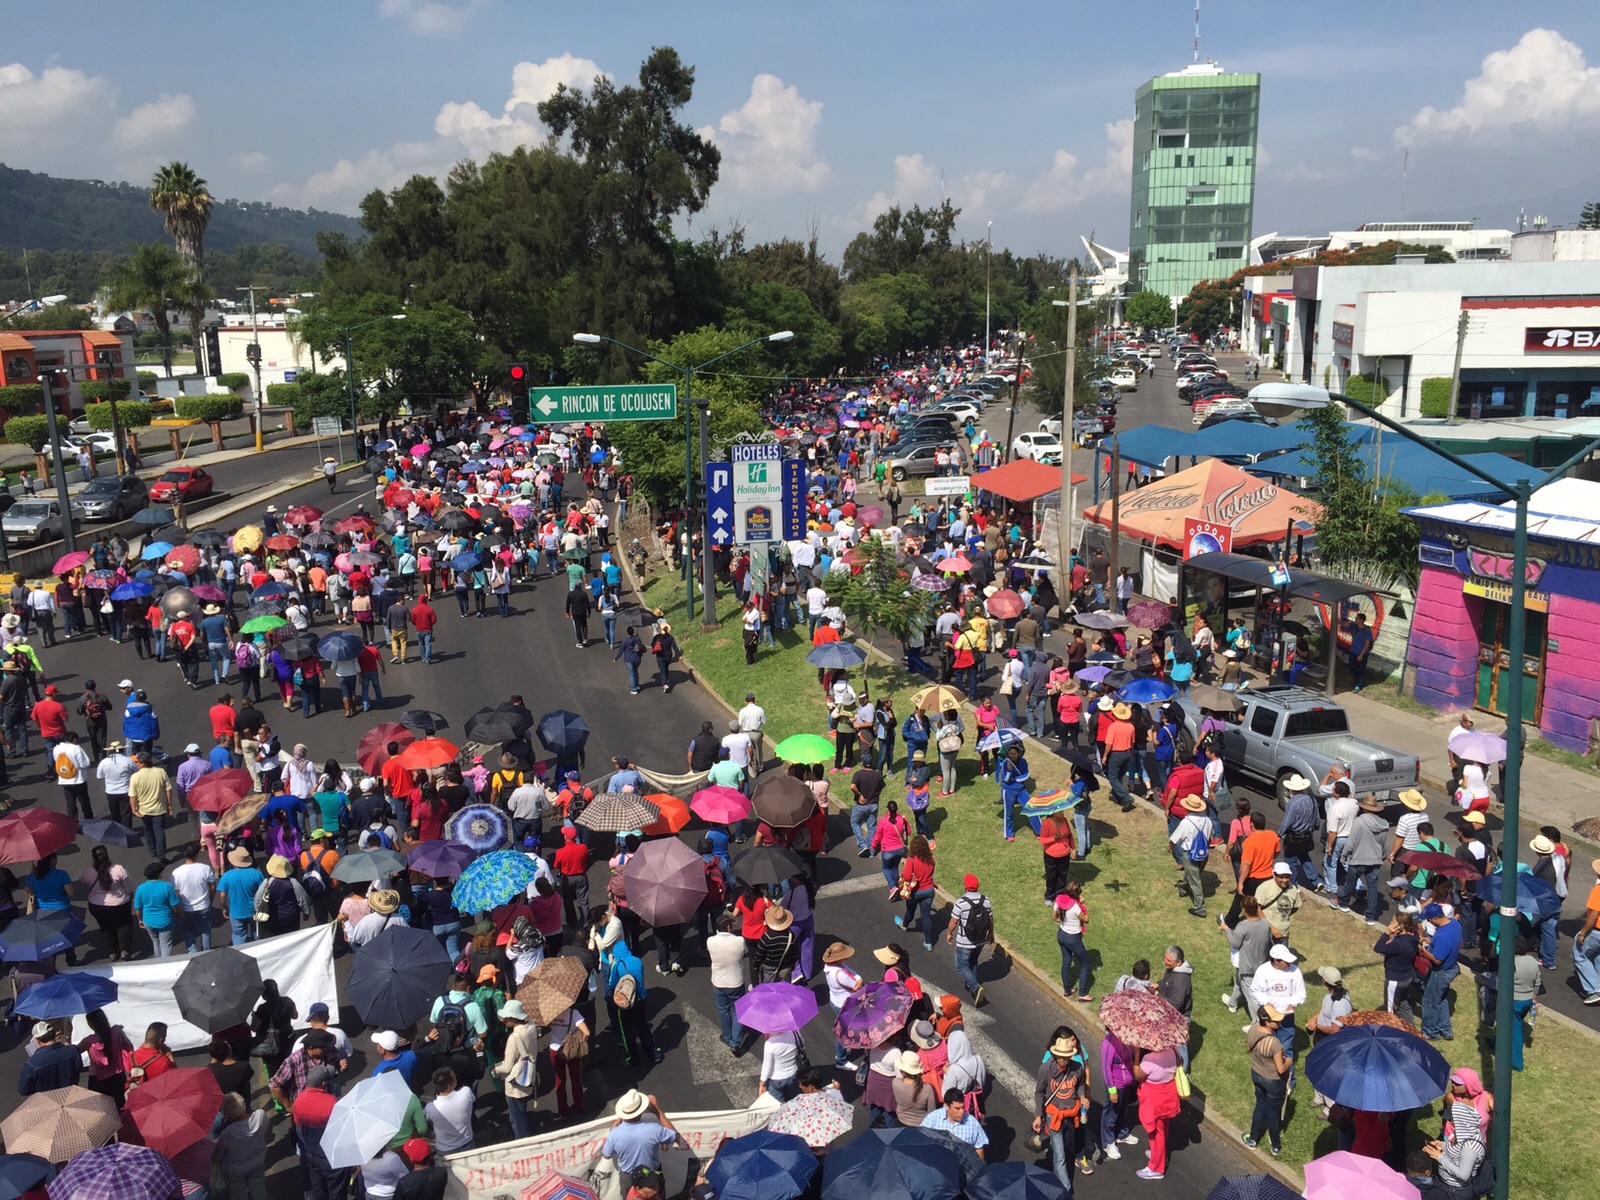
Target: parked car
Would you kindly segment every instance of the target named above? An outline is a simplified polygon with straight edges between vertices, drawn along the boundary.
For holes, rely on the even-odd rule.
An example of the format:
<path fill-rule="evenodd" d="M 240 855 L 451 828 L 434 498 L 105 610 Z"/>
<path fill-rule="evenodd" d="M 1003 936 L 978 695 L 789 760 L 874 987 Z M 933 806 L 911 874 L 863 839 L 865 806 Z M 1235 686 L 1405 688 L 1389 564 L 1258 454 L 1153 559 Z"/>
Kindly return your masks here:
<path fill-rule="evenodd" d="M 949 442 L 939 442 L 920 445 L 903 450 L 897 446 L 895 455 L 888 460 L 887 469 L 891 478 L 900 481 L 914 475 L 933 475 L 937 469 L 936 456 L 941 447 L 947 447 Z"/>
<path fill-rule="evenodd" d="M 1012 454 L 1019 458 L 1029 458 L 1047 465 L 1060 465 L 1063 449 L 1059 435 L 1053 432 L 1033 431 L 1018 434 L 1012 443 Z"/>
<path fill-rule="evenodd" d="M 129 474 L 120 476 L 102 476 L 92 480 L 70 501 L 74 516 L 92 521 L 115 521 L 124 519 L 146 507 L 150 493 L 142 479 L 135 475 Z"/>
<path fill-rule="evenodd" d="M 180 495 L 186 503 L 211 493 L 214 487 L 214 478 L 202 468 L 191 466 L 180 466 L 168 469 L 149 489 L 149 501 L 157 503 L 169 503 Z"/>
<path fill-rule="evenodd" d="M 963 422 L 969 417 L 975 421 L 981 418 L 982 414 L 981 407 L 970 401 L 946 401 L 940 402 L 923 411 L 948 414 Z"/>
<path fill-rule="evenodd" d="M 15 502 L 0 518 L 0 527 L 7 538 L 15 542 L 42 542 L 61 539 L 65 531 L 59 503 L 53 500 L 29 499 Z M 78 524 L 75 519 L 72 524 L 75 530 Z"/>
<path fill-rule="evenodd" d="M 58 440 L 61 446 L 64 459 L 75 457 L 80 446 L 87 445 L 93 454 L 114 453 L 116 448 L 114 436 L 109 432 L 91 432 L 81 435 L 75 434 L 61 435 Z"/>
<path fill-rule="evenodd" d="M 1127 391 L 1136 389 L 1138 385 L 1138 373 L 1130 366 L 1119 366 L 1112 370 L 1109 377 L 1111 382 L 1118 390 Z"/>

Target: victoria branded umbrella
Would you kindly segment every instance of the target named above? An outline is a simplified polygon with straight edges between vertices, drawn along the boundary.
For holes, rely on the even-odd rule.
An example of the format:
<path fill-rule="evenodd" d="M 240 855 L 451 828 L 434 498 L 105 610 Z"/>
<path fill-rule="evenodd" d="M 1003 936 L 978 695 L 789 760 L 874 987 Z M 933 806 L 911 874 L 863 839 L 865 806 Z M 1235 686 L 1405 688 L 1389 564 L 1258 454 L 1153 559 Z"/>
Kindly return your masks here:
<path fill-rule="evenodd" d="M 715 785 L 695 791 L 690 804 L 690 810 L 709 824 L 722 825 L 745 819 L 750 815 L 750 800 L 735 788 Z"/>
<path fill-rule="evenodd" d="M 522 896 L 537 874 L 531 858 L 517 850 L 503 849 L 481 855 L 463 870 L 452 891 L 452 904 L 460 913 L 482 913 Z"/>
<path fill-rule="evenodd" d="M 1383 1025 L 1359 1025 L 1322 1038 L 1306 1057 L 1304 1067 L 1307 1078 L 1319 1092 L 1350 1108 L 1373 1112 L 1399 1112 L 1428 1105 L 1447 1091 L 1451 1068 L 1449 1062 L 1422 1037 Z"/>
<path fill-rule="evenodd" d="M 758 984 L 736 1000 L 735 1010 L 740 1023 L 763 1034 L 799 1031 L 818 1014 L 817 995 L 809 988 L 780 981 Z"/>
<path fill-rule="evenodd" d="M 874 982 L 865 984 L 847 998 L 834 1025 L 836 1037 L 848 1049 L 873 1049 L 905 1025 L 913 1000 L 911 993 L 902 983 Z"/>
<path fill-rule="evenodd" d="M 86 1152 L 69 1161 L 47 1186 L 49 1200 L 169 1200 L 180 1193 L 181 1185 L 171 1163 L 163 1153 L 148 1146 L 116 1142 Z"/>
<path fill-rule="evenodd" d="M 1108 994 L 1101 1001 L 1099 1013 L 1100 1021 L 1124 1043 L 1152 1050 L 1170 1049 L 1187 1043 L 1189 1035 L 1189 1020 L 1176 1008 L 1158 995 L 1141 991 L 1126 991 Z"/>
<path fill-rule="evenodd" d="M 707 899 L 706 865 L 695 851 L 674 836 L 648 841 L 629 857 L 622 869 L 629 909 L 653 926 L 673 925 L 688 920 Z"/>
<path fill-rule="evenodd" d="M 863 1196 L 876 1200 L 952 1200 L 960 1192 L 960 1170 L 955 1156 L 950 1150 L 920 1129 L 906 1127 L 870 1128 L 825 1155 L 821 1200 L 860 1200 Z"/>
<path fill-rule="evenodd" d="M 105 1143 L 118 1132 L 121 1122 L 115 1101 L 78 1085 L 35 1093 L 25 1098 L 0 1124 L 0 1136 L 10 1154 L 34 1154 L 53 1164 L 63 1163 Z"/>
<path fill-rule="evenodd" d="M 38 1019 L 48 1019 L 87 1013 L 114 1002 L 117 997 L 117 985 L 110 979 L 87 974 L 56 974 L 25 988 L 16 999 L 13 1009 L 16 1013 Z"/>
<path fill-rule="evenodd" d="M 758 783 L 752 795 L 751 805 L 755 815 L 775 828 L 784 828 L 799 825 L 815 811 L 817 803 L 814 794 L 799 780 L 787 774 L 771 774 Z"/>
<path fill-rule="evenodd" d="M 40 911 L 13 919 L 0 934 L 0 962 L 41 962 L 75 945 L 85 931 L 85 924 L 69 909 L 63 910 Z"/>
<path fill-rule="evenodd" d="M 736 877 L 748 883 L 760 885 L 776 885 L 796 875 L 805 873 L 804 864 L 791 850 L 775 845 L 752 846 L 733 858 L 732 865 Z"/>
<path fill-rule="evenodd" d="M 516 998 L 523 1002 L 537 1024 L 549 1025 L 578 1000 L 588 983 L 588 971 L 580 960 L 574 957 L 559 956 L 545 959 L 529 973 L 517 991 Z"/>
<path fill-rule="evenodd" d="M 262 976 L 256 959 L 235 947 L 228 946 L 202 952 L 188 961 L 173 986 L 174 1000 L 180 1014 L 185 1021 L 209 1033 L 247 1023 L 262 992 Z"/>
<path fill-rule="evenodd" d="M 865 651 L 853 644 L 841 641 L 835 641 L 816 646 L 807 653 L 806 662 L 811 665 L 822 669 L 839 670 L 849 670 L 860 666 L 866 662 L 867 656 Z"/>
<path fill-rule="evenodd" d="M 329 1164 L 336 1168 L 361 1166 L 376 1157 L 398 1132 L 414 1097 L 398 1071 L 391 1071 L 358 1081 L 336 1102 L 321 1136 L 321 1149 Z M 423 934 L 432 942 L 431 934 Z"/>
<path fill-rule="evenodd" d="M 642 829 L 659 819 L 660 814 L 655 805 L 635 793 L 603 792 L 577 817 L 577 824 L 599 832 L 624 832 Z"/>
<path fill-rule="evenodd" d="M 448 840 L 431 840 L 419 844 L 408 852 L 407 861 L 409 869 L 430 878 L 441 879 L 455 879 L 477 856 L 478 852 L 461 842 Z"/>
<path fill-rule="evenodd" d="M 209 1135 L 214 1120 L 222 1105 L 223 1094 L 212 1071 L 202 1067 L 178 1067 L 169 1069 L 128 1092 L 125 1112 L 144 1144 L 171 1158 Z"/>
<path fill-rule="evenodd" d="M 968 1200 L 1071 1200 L 1071 1195 L 1051 1172 L 1027 1162 L 1009 1161 L 988 1165 L 966 1184 L 965 1193 Z"/>
<path fill-rule="evenodd" d="M 801 1137 L 759 1129 L 751 1133 L 723 1141 L 705 1172 L 706 1180 L 714 1189 L 718 1200 L 789 1200 L 803 1193 L 820 1164 L 810 1146 Z"/>
<path fill-rule="evenodd" d="M 383 1029 L 404 1030 L 427 1015 L 441 990 L 443 980 L 452 963 L 438 939 L 431 932 L 403 925 L 390 925 L 357 952 L 344 993 L 366 1024 Z"/>
<path fill-rule="evenodd" d="M 811 764 L 822 763 L 832 758 L 834 754 L 834 745 L 828 739 L 815 734 L 804 733 L 792 735 L 777 743 L 773 751 L 779 759 L 785 762 Z"/>
<path fill-rule="evenodd" d="M 489 804 L 472 804 L 463 808 L 449 819 L 446 825 L 447 837 L 479 854 L 505 849 L 510 843 L 510 823 L 504 811 Z"/>
<path fill-rule="evenodd" d="M 76 821 L 71 816 L 43 808 L 28 808 L 0 818 L 0 865 L 35 861 L 70 844 L 78 832 Z"/>
<path fill-rule="evenodd" d="M 416 735 L 401 725 L 389 721 L 376 726 L 361 737 L 358 744 L 357 760 L 362 769 L 369 774 L 377 774 L 390 756 L 386 748 L 391 742 L 397 743 L 401 750 L 416 740 Z"/>
<path fill-rule="evenodd" d="M 544 747 L 559 759 L 575 757 L 583 750 L 589 735 L 589 728 L 580 715 L 564 710 L 555 710 L 539 718 L 536 729 L 539 740 Z"/>
<path fill-rule="evenodd" d="M 786 1102 L 765 1126 L 770 1132 L 792 1134 L 801 1138 L 815 1149 L 823 1148 L 850 1131 L 853 1124 L 853 1110 L 837 1089 L 828 1088 L 818 1092 L 801 1094 Z"/>
<path fill-rule="evenodd" d="M 331 873 L 334 879 L 348 883 L 371 883 L 389 878 L 407 869 L 407 862 L 405 857 L 394 851 L 380 847 L 346 854 L 336 863 Z"/>

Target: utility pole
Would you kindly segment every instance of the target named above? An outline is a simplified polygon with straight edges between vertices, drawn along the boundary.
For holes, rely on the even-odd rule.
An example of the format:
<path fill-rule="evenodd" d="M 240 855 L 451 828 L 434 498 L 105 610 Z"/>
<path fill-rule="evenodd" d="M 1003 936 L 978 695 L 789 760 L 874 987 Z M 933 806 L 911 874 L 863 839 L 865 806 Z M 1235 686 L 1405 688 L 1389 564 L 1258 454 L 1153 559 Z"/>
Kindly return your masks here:
<path fill-rule="evenodd" d="M 1072 491 L 1071 450 L 1075 440 L 1073 433 L 1075 392 L 1078 270 L 1074 264 L 1069 277 L 1069 294 L 1067 308 L 1067 339 L 1063 401 L 1060 509 L 1058 527 L 1058 563 L 1062 578 L 1070 590 L 1070 572 L 1073 510 Z"/>
<path fill-rule="evenodd" d="M 263 403 L 259 331 L 254 293 L 257 289 L 256 285 L 236 289 L 249 293 L 252 328 L 252 343 L 247 353 L 247 357 L 254 369 L 255 449 L 258 454 L 264 450 L 263 419 Z"/>
<path fill-rule="evenodd" d="M 984 371 L 987 372 L 990 341 L 991 295 L 992 220 L 988 225 L 986 236 L 986 253 L 985 262 L 986 284 L 985 313 L 985 336 L 983 350 Z"/>
<path fill-rule="evenodd" d="M 1110 488 L 1111 524 L 1108 584 L 1107 592 L 1111 593 L 1120 570 L 1120 507 L 1119 502 L 1121 466 L 1119 442 L 1115 435 L 1112 444 Z"/>
<path fill-rule="evenodd" d="M 1469 322 L 1469 311 L 1463 310 L 1458 317 L 1455 351 L 1451 379 L 1449 410 L 1446 415 L 1450 420 L 1456 416 L 1459 396 L 1460 378 L 1464 344 Z"/>
<path fill-rule="evenodd" d="M 74 524 L 70 504 L 70 499 L 59 437 L 54 395 L 56 381 L 67 377 L 66 372 L 42 371 L 39 376 L 50 444 L 56 492 L 61 515 L 62 540 L 65 552 L 70 554 L 76 551 Z"/>
<path fill-rule="evenodd" d="M 702 602 L 701 625 L 703 629 L 715 628 L 719 623 L 716 610 L 715 565 L 712 553 L 709 495 L 703 498 L 701 519 L 699 525 L 703 540 L 702 551 Z M 709 460 L 709 398 L 697 398 L 694 403 L 698 411 L 700 460 L 703 467 Z"/>

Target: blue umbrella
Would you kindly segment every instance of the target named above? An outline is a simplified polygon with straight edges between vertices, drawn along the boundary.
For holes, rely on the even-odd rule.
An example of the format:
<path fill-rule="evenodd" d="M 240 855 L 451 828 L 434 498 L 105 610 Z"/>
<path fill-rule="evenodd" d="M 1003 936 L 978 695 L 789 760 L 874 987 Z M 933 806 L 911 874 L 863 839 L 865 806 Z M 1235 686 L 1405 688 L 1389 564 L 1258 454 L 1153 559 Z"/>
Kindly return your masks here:
<path fill-rule="evenodd" d="M 1018 730 L 1012 727 L 1003 727 L 996 729 L 978 742 L 978 749 L 985 752 L 1002 751 L 1009 746 L 1022 744 L 1024 740 L 1023 734 Z"/>
<path fill-rule="evenodd" d="M 283 597 L 291 595 L 291 589 L 283 583 L 276 581 L 270 581 L 254 589 L 249 596 L 252 601 L 257 601 L 268 598 Z"/>
<path fill-rule="evenodd" d="M 476 853 L 482 854 L 503 849 L 510 843 L 510 823 L 502 810 L 487 804 L 475 804 L 466 806 L 449 819 L 446 828 L 448 839 L 466 846 Z"/>
<path fill-rule="evenodd" d="M 869 1196 L 876 1200 L 953 1200 L 960 1190 L 959 1166 L 953 1153 L 920 1129 L 905 1127 L 869 1129 L 826 1155 L 821 1200 L 856 1200 Z"/>
<path fill-rule="evenodd" d="M 1300 1200 L 1302 1194 L 1272 1176 L 1266 1175 L 1223 1176 L 1208 1194 L 1205 1200 Z"/>
<path fill-rule="evenodd" d="M 157 541 L 145 547 L 141 552 L 140 561 L 152 561 L 161 559 L 174 548 L 172 544 L 164 541 Z"/>
<path fill-rule="evenodd" d="M 119 602 L 147 597 L 153 593 L 155 589 L 148 583 L 137 579 L 120 584 L 111 591 L 110 598 Z"/>
<path fill-rule="evenodd" d="M 15 1200 L 39 1185 L 55 1179 L 56 1168 L 43 1158 L 33 1154 L 9 1154 L 0 1156 L 0 1200 Z"/>
<path fill-rule="evenodd" d="M 537 736 L 546 749 L 561 759 L 576 757 L 583 750 L 589 735 L 589 728 L 580 716 L 567 710 L 554 710 L 540 718 L 536 727 Z"/>
<path fill-rule="evenodd" d="M 477 460 L 468 460 L 459 466 L 458 471 L 463 474 L 473 474 L 481 472 L 485 469 L 485 464 Z"/>
<path fill-rule="evenodd" d="M 865 663 L 867 659 L 866 652 L 854 644 L 838 641 L 815 646 L 806 656 L 807 663 L 822 669 L 846 670 L 858 667 Z"/>
<path fill-rule="evenodd" d="M 1517 883 L 1517 909 L 1536 921 L 1558 914 L 1562 905 L 1561 898 L 1550 884 L 1526 871 L 1520 871 Z M 1498 908 L 1501 902 L 1504 878 L 1500 870 L 1477 881 L 1476 892 L 1478 899 Z"/>
<path fill-rule="evenodd" d="M 13 1008 L 17 1012 L 40 1020 L 87 1013 L 112 1003 L 117 999 L 118 987 L 111 979 L 85 974 L 58 974 L 25 988 L 18 997 Z"/>
<path fill-rule="evenodd" d="M 1176 688 L 1162 680 L 1149 677 L 1140 677 L 1124 686 L 1118 693 L 1119 699 L 1132 704 L 1144 704 L 1166 701 L 1176 694 Z"/>
<path fill-rule="evenodd" d="M 1075 673 L 1075 677 L 1090 683 L 1100 683 L 1110 672 L 1112 668 L 1098 665 L 1084 668 Z"/>
<path fill-rule="evenodd" d="M 321 638 L 318 644 L 319 655 L 331 662 L 349 661 L 358 658 L 365 646 L 359 635 L 347 632 L 334 632 Z"/>
<path fill-rule="evenodd" d="M 482 559 L 480 555 L 471 551 L 465 551 L 458 554 L 451 559 L 449 565 L 453 571 L 468 571 L 476 568 L 481 565 Z"/>
<path fill-rule="evenodd" d="M 991 1164 L 968 1183 L 965 1192 L 968 1200 L 1070 1200 L 1071 1195 L 1051 1172 L 1029 1163 L 1011 1161 Z"/>
<path fill-rule="evenodd" d="M 85 925 L 68 910 L 49 910 L 15 918 L 0 934 L 0 961 L 40 962 L 75 945 L 85 930 Z"/>
<path fill-rule="evenodd" d="M 1400 1112 L 1426 1106 L 1446 1092 L 1451 1069 L 1449 1061 L 1418 1034 L 1381 1025 L 1351 1026 L 1321 1040 L 1307 1055 L 1304 1066 L 1306 1078 L 1318 1091 L 1349 1108 L 1372 1112 Z"/>
<path fill-rule="evenodd" d="M 526 443 L 532 443 L 537 440 L 537 434 L 531 431 L 526 430 L 517 435 L 517 440 Z"/>
<path fill-rule="evenodd" d="M 385 452 L 396 448 L 396 443 L 391 440 L 384 440 L 375 444 L 373 449 L 380 452 Z"/>
<path fill-rule="evenodd" d="M 535 866 L 528 856 L 516 850 L 497 850 L 478 857 L 462 872 L 451 893 L 453 906 L 460 912 L 470 914 L 488 912 L 523 895 L 536 874 Z"/>
<path fill-rule="evenodd" d="M 762 1129 L 741 1137 L 724 1141 L 706 1172 L 706 1178 L 719 1200 L 790 1200 L 804 1191 L 819 1166 L 817 1157 L 805 1140 L 792 1134 L 774 1133 Z"/>

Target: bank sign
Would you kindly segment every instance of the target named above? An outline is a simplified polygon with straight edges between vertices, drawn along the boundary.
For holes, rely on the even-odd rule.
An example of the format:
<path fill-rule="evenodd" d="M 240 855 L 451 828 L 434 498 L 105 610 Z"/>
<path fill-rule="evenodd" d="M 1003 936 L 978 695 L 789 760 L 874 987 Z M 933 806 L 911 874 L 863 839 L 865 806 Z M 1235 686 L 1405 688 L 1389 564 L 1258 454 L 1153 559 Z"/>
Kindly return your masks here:
<path fill-rule="evenodd" d="M 1525 327 L 1524 352 L 1537 353 L 1600 353 L 1600 327 Z"/>

